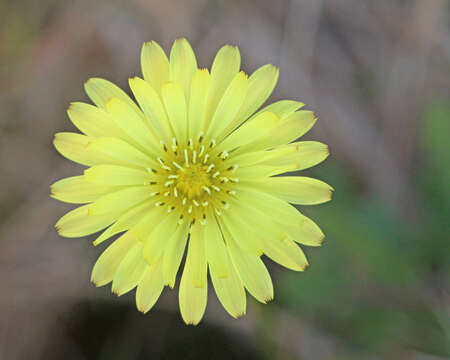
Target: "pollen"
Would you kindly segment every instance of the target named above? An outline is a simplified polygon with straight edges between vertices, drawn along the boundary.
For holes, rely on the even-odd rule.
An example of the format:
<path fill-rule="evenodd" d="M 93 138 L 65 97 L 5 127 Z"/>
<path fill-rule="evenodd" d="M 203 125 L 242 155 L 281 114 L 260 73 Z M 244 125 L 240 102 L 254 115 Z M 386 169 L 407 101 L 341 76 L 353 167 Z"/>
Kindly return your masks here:
<path fill-rule="evenodd" d="M 178 178 L 176 184 L 176 188 L 189 199 L 196 199 L 201 197 L 202 193 L 204 193 L 203 187 L 207 187 L 211 185 L 210 175 L 205 171 L 207 170 L 204 165 L 200 164 L 194 164 L 189 167 L 183 170 L 178 170 Z"/>

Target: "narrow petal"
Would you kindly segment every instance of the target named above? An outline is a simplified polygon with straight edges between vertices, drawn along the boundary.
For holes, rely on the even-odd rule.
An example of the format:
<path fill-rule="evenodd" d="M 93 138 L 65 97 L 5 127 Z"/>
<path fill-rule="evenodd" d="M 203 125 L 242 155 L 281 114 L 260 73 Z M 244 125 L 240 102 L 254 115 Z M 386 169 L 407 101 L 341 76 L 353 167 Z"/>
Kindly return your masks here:
<path fill-rule="evenodd" d="M 217 53 L 211 69 L 211 81 L 208 93 L 205 118 L 208 126 L 216 110 L 217 106 L 229 84 L 239 71 L 240 67 L 240 54 L 238 48 L 230 45 L 225 45 Z"/>
<path fill-rule="evenodd" d="M 89 182 L 99 184 L 103 184 L 108 186 L 115 185 L 119 186 L 130 185 L 147 185 L 150 180 L 150 175 L 147 171 L 126 167 L 114 165 L 96 165 L 84 171 L 84 178 Z"/>
<path fill-rule="evenodd" d="M 171 237 L 177 224 L 178 216 L 180 215 L 173 213 L 169 214 L 168 215 L 166 211 L 166 216 L 159 222 L 154 224 L 153 228 L 148 234 L 145 239 L 145 245 L 143 251 L 143 255 L 146 261 L 149 265 L 153 265 L 160 259 L 163 254 L 169 238 Z"/>
<path fill-rule="evenodd" d="M 228 276 L 229 267 L 228 260 L 228 254 L 221 231 L 217 222 L 214 217 L 209 217 L 207 221 L 205 232 L 205 247 L 207 260 L 210 268 L 214 275 L 221 278 L 224 278 Z"/>
<path fill-rule="evenodd" d="M 87 148 L 114 160 L 118 164 L 130 166 L 136 166 L 146 168 L 150 167 L 153 168 L 159 165 L 155 161 L 155 160 L 125 141 L 117 138 L 103 137 L 94 140 L 87 145 Z"/>
<path fill-rule="evenodd" d="M 167 56 L 164 51 L 159 44 L 154 41 L 144 43 L 141 52 L 141 63 L 142 73 L 145 80 L 159 93 L 163 84 L 168 81 L 169 77 L 169 62 Z"/>
<path fill-rule="evenodd" d="M 134 226 L 154 207 L 154 201 L 144 201 L 142 204 L 138 205 L 122 214 L 117 220 L 117 221 L 105 230 L 93 243 L 96 246 L 113 236 L 123 231 L 131 229 Z"/>
<path fill-rule="evenodd" d="M 103 137 L 107 136 L 116 137 L 123 137 L 123 132 L 112 120 L 108 113 L 100 108 L 92 105 L 80 102 L 72 102 L 67 112 L 69 117 L 74 125 L 85 134 L 90 137 Z"/>
<path fill-rule="evenodd" d="M 266 303 L 273 299 L 273 286 L 272 281 L 266 267 L 259 257 L 253 254 L 250 254 L 239 250 L 236 243 L 237 239 L 233 239 L 229 244 L 228 248 L 229 248 L 232 260 L 245 287 L 253 297 L 255 297 L 259 302 Z"/>
<path fill-rule="evenodd" d="M 260 114 L 259 116 L 245 123 L 231 134 L 221 143 L 217 146 L 217 150 L 224 150 L 231 151 L 239 147 L 254 142 L 263 137 L 274 135 L 273 134 L 272 130 L 276 129 L 279 119 L 277 115 L 268 112 Z"/>
<path fill-rule="evenodd" d="M 215 268 L 210 265 L 210 273 L 213 285 L 217 296 L 222 305 L 225 309 L 232 317 L 237 318 L 243 316 L 246 312 L 246 296 L 243 284 L 227 252 L 227 277 L 222 277 L 217 273 Z"/>
<path fill-rule="evenodd" d="M 285 176 L 281 177 L 270 178 L 258 183 L 255 182 L 255 186 L 264 190 L 288 202 L 296 204 L 307 205 L 311 205 L 323 203 L 331 200 L 332 192 L 333 188 L 327 184 L 319 180 L 307 177 L 292 177 Z"/>
<path fill-rule="evenodd" d="M 198 222 L 193 225 L 191 230 L 188 251 L 188 256 L 190 259 L 190 276 L 194 286 L 199 288 L 206 287 L 206 280 L 207 265 L 205 247 L 205 226 L 201 225 Z"/>
<path fill-rule="evenodd" d="M 116 240 L 100 255 L 93 268 L 91 276 L 91 281 L 97 286 L 102 286 L 107 284 L 112 281 L 117 269 L 122 261 L 129 251 L 137 241 L 131 234 L 127 232 Z"/>
<path fill-rule="evenodd" d="M 108 101 L 113 98 L 117 98 L 129 106 L 137 114 L 141 113 L 139 109 L 132 99 L 121 89 L 117 86 L 111 82 L 107 80 L 99 78 L 91 78 L 84 84 L 85 90 L 90 99 L 101 109 L 106 110 Z"/>
<path fill-rule="evenodd" d="M 186 324 L 198 325 L 203 316 L 205 311 L 207 300 L 207 277 L 206 268 L 202 275 L 204 280 L 205 286 L 201 287 L 196 287 L 192 281 L 192 266 L 194 265 L 188 250 L 188 254 L 180 284 L 179 295 L 179 303 L 181 315 Z"/>
<path fill-rule="evenodd" d="M 313 112 L 309 111 L 298 111 L 293 113 L 283 120 L 280 121 L 270 134 L 253 142 L 248 144 L 248 146 L 242 148 L 241 151 L 253 151 L 269 149 L 292 142 L 302 136 L 308 131 L 310 130 L 317 120 L 315 117 Z"/>
<path fill-rule="evenodd" d="M 161 84 L 159 88 L 159 95 L 153 87 L 147 82 L 137 77 L 129 79 L 129 85 L 135 97 L 151 126 L 159 137 L 161 139 L 167 143 L 171 141 L 173 134 L 166 112 L 160 97 L 163 84 Z"/>
<path fill-rule="evenodd" d="M 107 111 L 111 114 L 114 121 L 123 131 L 140 145 L 140 150 L 153 155 L 157 154 L 160 150 L 159 145 L 154 135 L 143 119 L 138 116 L 136 112 L 133 112 L 131 108 L 124 102 L 116 98 L 111 98 L 107 104 Z"/>
<path fill-rule="evenodd" d="M 182 87 L 176 83 L 171 82 L 166 84 L 162 88 L 162 97 L 168 116 L 171 126 L 173 130 L 178 141 L 183 144 L 187 144 L 187 115 L 186 102 Z"/>
<path fill-rule="evenodd" d="M 121 214 L 120 212 L 115 209 L 107 214 L 102 214 L 95 216 L 90 214 L 89 208 L 93 205 L 89 204 L 77 208 L 64 215 L 55 225 L 60 235 L 66 237 L 81 237 L 95 233 L 105 228 L 115 221 Z"/>
<path fill-rule="evenodd" d="M 285 225 L 285 230 L 291 239 L 301 244 L 311 246 L 321 246 L 322 243 L 325 236 L 319 226 L 313 221 L 307 217 L 303 215 L 303 221 L 298 224 L 291 224 Z"/>
<path fill-rule="evenodd" d="M 291 240 L 285 237 L 285 238 L 277 240 L 278 239 L 267 239 L 263 240 L 264 244 L 265 254 L 269 257 L 274 261 L 287 268 L 296 271 L 302 271 L 308 266 L 308 262 L 305 255 L 300 247 Z"/>
<path fill-rule="evenodd" d="M 103 163 L 114 163 L 114 161 L 107 156 L 87 148 L 87 146 L 93 139 L 81 134 L 65 132 L 55 134 L 53 143 L 57 151 L 66 158 L 82 165 L 90 166 Z"/>
<path fill-rule="evenodd" d="M 230 123 L 226 128 L 224 132 L 225 134 L 229 133 L 245 121 L 267 100 L 273 91 L 278 80 L 279 73 L 279 69 L 269 63 L 256 70 L 250 77 L 248 83 L 248 90 L 246 94 L 244 102 L 240 108 L 237 116 Z"/>
<path fill-rule="evenodd" d="M 272 112 L 276 114 L 280 117 L 280 121 L 288 117 L 299 109 L 303 107 L 304 103 L 296 101 L 290 100 L 281 100 L 268 105 L 263 108 L 255 114 L 252 118 L 264 112 Z"/>
<path fill-rule="evenodd" d="M 219 139 L 223 138 L 224 129 L 232 123 L 236 117 L 245 99 L 248 88 L 248 78 L 246 74 L 241 71 L 233 79 L 225 91 L 219 103 L 208 128 L 206 132 L 208 138 L 215 138 L 220 135 Z"/>
<path fill-rule="evenodd" d="M 158 299 L 164 287 L 164 275 L 162 269 L 162 261 L 159 262 L 151 266 L 147 266 L 145 271 L 138 284 L 136 294 L 136 303 L 138 310 L 143 313 L 147 313 L 154 305 Z"/>
<path fill-rule="evenodd" d="M 288 145 L 284 145 L 270 152 L 276 153 L 271 158 L 262 162 L 263 164 L 272 165 L 277 165 L 298 164 L 296 171 L 307 169 L 320 163 L 328 157 L 329 153 L 328 146 L 322 143 L 314 141 L 303 141 L 297 142 Z"/>
<path fill-rule="evenodd" d="M 90 205 L 90 215 L 97 215 L 109 213 L 113 210 L 116 211 L 124 211 L 141 202 L 145 201 L 151 197 L 151 192 L 148 186 L 137 186 L 133 187 L 128 187 L 124 189 L 106 195 L 100 198 L 96 201 Z"/>
<path fill-rule="evenodd" d="M 184 253 L 188 237 L 187 221 L 182 224 L 178 225 L 174 233 L 170 238 L 165 249 L 163 261 L 164 276 L 166 284 L 173 289 L 175 282 L 177 273 Z"/>
<path fill-rule="evenodd" d="M 188 112 L 189 110 L 188 121 L 188 128 L 189 126 L 188 136 L 197 140 L 205 126 L 206 99 L 208 92 L 211 77 L 207 69 L 198 69 L 192 79 L 189 103 Z"/>
<path fill-rule="evenodd" d="M 170 53 L 170 65 L 169 80 L 180 84 L 186 97 L 186 101 L 188 104 L 192 78 L 197 69 L 197 63 L 195 55 L 190 44 L 185 38 L 175 40 Z"/>
<path fill-rule="evenodd" d="M 136 287 L 145 272 L 147 265 L 142 255 L 143 244 L 140 242 L 136 242 L 128 252 L 121 262 L 117 269 L 113 279 L 112 292 L 120 296 Z"/>
<path fill-rule="evenodd" d="M 51 185 L 51 196 L 56 199 L 65 202 L 79 204 L 92 202 L 104 195 L 121 189 L 121 187 L 100 185 L 87 182 L 83 176 L 75 176 L 62 179 L 56 182 Z"/>

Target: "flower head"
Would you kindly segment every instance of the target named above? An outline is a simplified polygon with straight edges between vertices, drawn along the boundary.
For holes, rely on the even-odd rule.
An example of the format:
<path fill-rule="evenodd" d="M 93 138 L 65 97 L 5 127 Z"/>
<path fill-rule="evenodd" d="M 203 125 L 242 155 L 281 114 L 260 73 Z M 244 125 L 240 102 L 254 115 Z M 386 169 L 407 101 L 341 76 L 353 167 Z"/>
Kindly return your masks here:
<path fill-rule="evenodd" d="M 328 156 L 328 146 L 315 141 L 293 142 L 309 130 L 317 120 L 312 112 L 299 110 L 304 105 L 298 101 L 282 100 L 258 110 L 271 94 L 278 79 L 278 69 L 271 65 L 262 66 L 249 77 L 240 70 L 240 54 L 236 47 L 224 46 L 217 53 L 210 72 L 206 69 L 198 69 L 195 55 L 186 39 L 174 41 L 169 60 L 157 42 L 144 43 L 141 55 L 143 78 L 130 79 L 129 84 L 137 104 L 122 90 L 106 80 L 94 78 L 85 83 L 85 90 L 96 106 L 83 103 L 72 103 L 67 111 L 70 119 L 82 133 L 57 133 L 53 144 L 61 154 L 71 160 L 89 167 L 82 175 L 59 180 L 51 186 L 52 197 L 68 203 L 85 204 L 69 212 L 55 224 L 61 236 L 76 237 L 89 235 L 106 228 L 93 243 L 97 245 L 121 233 L 100 256 L 92 271 L 92 280 L 98 287 L 112 282 L 112 291 L 120 296 L 136 287 L 136 301 L 139 311 L 146 312 L 152 308 L 165 286 L 174 287 L 178 271 L 186 248 L 187 253 L 179 289 L 180 313 L 187 324 L 197 324 L 202 318 L 207 302 L 207 275 L 209 271 L 216 294 L 226 311 L 235 318 L 246 313 L 246 290 L 258 300 L 265 303 L 273 298 L 273 288 L 270 276 L 261 258 L 263 254 L 287 268 L 298 271 L 304 270 L 308 263 L 298 243 L 311 246 L 319 246 L 324 236 L 319 227 L 290 204 L 310 205 L 330 201 L 332 188 L 321 181 L 307 177 L 274 175 L 301 170 L 318 164 Z"/>

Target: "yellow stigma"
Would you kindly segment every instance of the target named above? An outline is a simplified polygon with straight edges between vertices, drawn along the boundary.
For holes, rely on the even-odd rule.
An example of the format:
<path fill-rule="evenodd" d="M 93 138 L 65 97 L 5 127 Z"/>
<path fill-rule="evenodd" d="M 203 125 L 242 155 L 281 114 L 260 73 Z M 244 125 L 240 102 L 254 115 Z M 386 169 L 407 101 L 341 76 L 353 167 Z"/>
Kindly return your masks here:
<path fill-rule="evenodd" d="M 211 186 L 210 174 L 206 172 L 208 167 L 201 164 L 193 164 L 188 167 L 182 170 L 181 169 L 177 171 L 178 178 L 175 185 L 177 189 L 189 199 L 196 198 L 200 197 L 204 192 L 204 188 Z"/>

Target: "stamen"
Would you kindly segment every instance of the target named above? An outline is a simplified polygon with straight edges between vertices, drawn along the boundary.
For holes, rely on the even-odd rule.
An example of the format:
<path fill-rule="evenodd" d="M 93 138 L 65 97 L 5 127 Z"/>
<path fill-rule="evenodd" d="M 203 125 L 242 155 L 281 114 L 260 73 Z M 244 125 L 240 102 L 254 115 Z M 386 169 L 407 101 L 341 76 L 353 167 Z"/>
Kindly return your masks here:
<path fill-rule="evenodd" d="M 159 195 L 160 195 L 160 192 L 153 192 L 149 195 L 152 197 Z"/>
<path fill-rule="evenodd" d="M 177 197 L 178 197 L 178 192 L 176 187 L 174 187 L 173 192 L 174 192 L 174 196 Z"/>
<path fill-rule="evenodd" d="M 184 149 L 185 165 L 187 167 L 189 167 L 189 161 L 187 149 Z"/>
<path fill-rule="evenodd" d="M 170 191 L 168 191 L 163 194 L 165 197 L 166 197 L 170 195 Z"/>
<path fill-rule="evenodd" d="M 230 206 L 230 204 L 224 201 L 221 201 L 224 206 L 225 209 L 228 209 Z"/>
<path fill-rule="evenodd" d="M 213 178 L 217 178 L 220 174 L 219 170 L 218 172 L 217 170 L 212 176 Z"/>
<path fill-rule="evenodd" d="M 222 183 L 226 183 L 230 180 L 226 177 L 221 177 L 220 180 Z"/>
<path fill-rule="evenodd" d="M 163 160 L 163 158 L 162 160 L 159 156 L 157 159 L 159 163 L 160 163 L 162 168 L 169 171 L 172 169 L 166 165 L 165 164 Z"/>
<path fill-rule="evenodd" d="M 170 185 L 174 184 L 175 181 L 173 180 L 168 180 L 170 181 L 166 181 L 164 185 L 165 187 L 169 187 Z"/>
<path fill-rule="evenodd" d="M 231 182 L 238 183 L 239 181 L 239 179 L 237 178 L 229 178 Z"/>
<path fill-rule="evenodd" d="M 150 185 L 155 185 L 158 183 L 154 181 L 150 181 L 149 184 Z"/>
<path fill-rule="evenodd" d="M 191 150 L 193 149 L 193 142 L 192 138 L 189 138 L 188 141 L 188 145 Z"/>
<path fill-rule="evenodd" d="M 185 198 L 183 198 L 182 203 L 183 206 L 186 205 L 187 199 Z"/>
<path fill-rule="evenodd" d="M 210 164 L 206 171 L 208 173 L 216 166 L 214 164 Z"/>
<path fill-rule="evenodd" d="M 212 139 L 210 143 L 210 148 L 213 148 L 216 144 L 216 140 L 214 139 Z"/>
<path fill-rule="evenodd" d="M 203 132 L 200 132 L 198 141 L 200 144 L 203 140 Z"/>
<path fill-rule="evenodd" d="M 168 209 L 168 213 L 172 212 L 175 208 L 175 206 L 173 206 Z"/>
<path fill-rule="evenodd" d="M 166 144 L 161 140 L 160 139 L 160 144 L 165 152 L 169 151 L 168 150 Z"/>
<path fill-rule="evenodd" d="M 169 174 L 168 179 L 176 179 L 180 176 L 176 175 L 170 175 Z"/>
<path fill-rule="evenodd" d="M 230 191 L 231 190 L 227 190 L 227 193 L 231 195 L 236 195 L 236 191 L 232 190 Z"/>
<path fill-rule="evenodd" d="M 218 187 L 214 185 L 211 185 L 211 186 L 216 192 L 220 192 L 221 189 Z"/>
<path fill-rule="evenodd" d="M 207 207 L 208 205 L 208 201 L 204 201 L 202 204 L 203 207 Z"/>
<path fill-rule="evenodd" d="M 224 160 L 229 157 L 229 153 L 225 150 L 221 153 L 220 157 Z"/>
<path fill-rule="evenodd" d="M 150 168 L 146 168 L 147 172 L 149 172 L 150 173 L 151 172 L 156 173 L 158 172 L 154 169 Z"/>
<path fill-rule="evenodd" d="M 195 199 L 191 201 L 193 202 L 193 204 L 198 207 L 201 205 L 198 203 L 199 202 L 195 200 Z"/>
<path fill-rule="evenodd" d="M 154 206 L 158 207 L 162 206 L 166 203 L 164 202 L 158 202 L 154 204 L 156 205 Z"/>
<path fill-rule="evenodd" d="M 221 216 L 222 212 L 216 208 L 215 207 L 215 211 L 218 216 Z"/>
<path fill-rule="evenodd" d="M 202 219 L 200 222 L 202 225 L 206 225 L 206 216 L 207 215 L 203 214 Z"/>
<path fill-rule="evenodd" d="M 178 162 L 173 161 L 172 164 L 179 169 L 183 171 L 185 170 L 182 166 L 177 163 Z"/>
<path fill-rule="evenodd" d="M 205 149 L 204 145 L 202 145 L 200 149 L 199 157 L 201 157 Z"/>
<path fill-rule="evenodd" d="M 202 188 L 206 193 L 207 191 L 208 195 L 211 195 L 211 191 L 207 186 L 203 186 Z"/>
<path fill-rule="evenodd" d="M 183 218 L 184 216 L 182 213 L 179 218 L 178 223 L 180 226 L 183 222 Z"/>
<path fill-rule="evenodd" d="M 194 149 L 193 154 L 193 161 L 192 159 L 193 163 L 194 165 L 196 163 L 197 153 Z"/>
<path fill-rule="evenodd" d="M 193 208 L 191 204 L 188 209 L 188 213 L 191 214 L 192 212 L 192 210 Z"/>
<path fill-rule="evenodd" d="M 209 154 L 206 154 L 203 161 L 203 164 L 206 164 L 209 157 Z"/>

